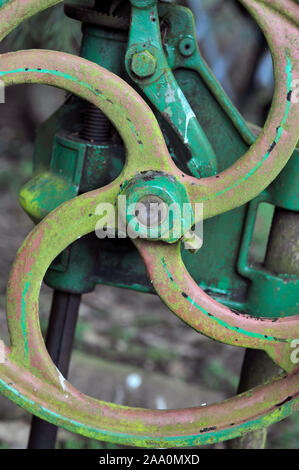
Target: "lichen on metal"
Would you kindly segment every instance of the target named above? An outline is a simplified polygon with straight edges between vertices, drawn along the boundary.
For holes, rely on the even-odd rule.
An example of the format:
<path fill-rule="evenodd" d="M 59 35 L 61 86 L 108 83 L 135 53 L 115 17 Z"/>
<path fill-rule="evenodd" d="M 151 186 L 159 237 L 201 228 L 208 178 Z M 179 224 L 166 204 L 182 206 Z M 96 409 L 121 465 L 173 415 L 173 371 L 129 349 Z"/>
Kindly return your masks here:
<path fill-rule="evenodd" d="M 59 87 L 92 103 L 104 112 L 119 132 L 125 144 L 127 154 L 125 166 L 118 177 L 110 184 L 67 201 L 44 218 L 28 236 L 19 250 L 9 280 L 7 292 L 7 317 L 12 348 L 6 348 L 6 361 L 0 365 L 0 392 L 32 413 L 52 423 L 78 433 L 101 440 L 144 447 L 162 447 L 191 446 L 226 440 L 269 425 L 286 417 L 299 408 L 299 367 L 291 362 L 290 344 L 299 334 L 298 315 L 277 320 L 253 318 L 236 312 L 212 299 L 198 287 L 186 270 L 180 254 L 180 245 L 138 239 L 134 242 L 141 253 L 149 275 L 158 294 L 174 313 L 195 329 L 219 341 L 240 346 L 265 350 L 272 359 L 287 372 L 268 383 L 218 404 L 190 409 L 159 411 L 126 407 L 97 400 L 79 393 L 68 381 L 64 381 L 47 352 L 40 328 L 38 312 L 38 301 L 41 283 L 49 265 L 72 242 L 94 230 L 97 219 L 95 208 L 101 202 L 114 204 L 121 190 L 137 180 L 143 182 L 144 175 L 154 171 L 168 181 L 176 181 L 184 197 L 192 203 L 205 202 L 204 217 L 208 218 L 240 206 L 258 195 L 272 182 L 289 160 L 298 140 L 298 104 L 292 100 L 292 80 L 297 77 L 299 64 L 296 43 L 298 36 L 298 11 L 291 0 L 271 1 L 243 0 L 243 4 L 247 7 L 261 27 L 269 43 L 273 57 L 276 86 L 271 110 L 263 131 L 245 155 L 229 168 L 217 175 L 199 179 L 186 175 L 176 167 L 169 153 L 157 121 L 151 110 L 137 93 L 126 83 L 115 75 L 91 62 L 68 54 L 50 51 L 25 51 L 0 55 L 0 77 L 6 86 L 24 83 L 40 83 Z M 12 0 L 0 8 L 0 37 L 3 38 L 24 19 L 45 8 L 60 2 L 54 1 Z M 156 1 L 132 0 L 134 8 L 154 8 Z M 142 196 L 152 195 L 151 180 L 142 185 Z"/>

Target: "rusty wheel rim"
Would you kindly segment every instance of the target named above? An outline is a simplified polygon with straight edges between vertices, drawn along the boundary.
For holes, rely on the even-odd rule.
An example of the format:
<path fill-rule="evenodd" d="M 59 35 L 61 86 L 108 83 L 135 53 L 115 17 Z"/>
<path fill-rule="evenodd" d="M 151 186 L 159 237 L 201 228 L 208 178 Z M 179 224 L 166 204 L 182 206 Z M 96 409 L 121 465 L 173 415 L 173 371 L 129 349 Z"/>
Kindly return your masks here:
<path fill-rule="evenodd" d="M 120 131 L 127 148 L 127 162 L 121 175 L 107 187 L 88 193 L 62 205 L 39 224 L 27 238 L 18 253 L 9 282 L 7 315 L 12 347 L 6 349 L 6 361 L 0 368 L 1 392 L 31 412 L 57 425 L 97 439 L 148 447 L 155 445 L 160 447 L 189 446 L 229 439 L 270 424 L 286 417 L 299 408 L 299 374 L 286 358 L 286 347 L 263 348 L 262 337 L 250 347 L 261 347 L 291 374 L 275 379 L 270 383 L 216 405 L 182 410 L 159 411 L 125 407 L 97 400 L 82 394 L 64 379 L 49 357 L 40 330 L 38 315 L 38 299 L 41 282 L 49 264 L 66 246 L 77 238 L 94 230 L 95 225 L 93 209 L 98 202 L 114 202 L 124 180 L 133 178 L 136 173 L 136 159 L 139 171 L 156 170 L 174 174 L 186 187 L 193 202 L 205 202 L 207 217 L 229 210 L 250 200 L 272 181 L 288 160 L 296 144 L 298 133 L 298 108 L 287 99 L 290 95 L 291 66 L 296 56 L 295 48 L 290 46 L 275 61 L 276 80 L 279 80 L 269 119 L 264 131 L 254 145 L 238 164 L 246 175 L 257 166 L 250 184 L 242 184 L 242 191 L 230 187 L 237 176 L 236 165 L 216 177 L 208 178 L 199 181 L 181 174 L 172 162 L 154 116 L 139 96 L 122 81 L 103 69 L 88 62 L 66 54 L 43 51 L 36 57 L 36 51 L 7 54 L 0 57 L 0 76 L 6 85 L 29 82 L 44 83 L 64 88 L 90 101 L 101 108 Z M 169 246 L 158 243 L 137 242 L 151 276 L 156 277 L 155 286 L 158 293 L 174 312 L 186 321 L 180 313 L 186 311 L 186 304 L 181 308 L 180 302 L 171 300 L 165 290 L 170 288 L 172 297 L 186 274 L 177 254 L 178 246 Z M 282 18 L 284 41 L 293 35 L 298 22 L 291 0 L 278 2 L 243 0 L 253 15 L 259 18 L 267 8 L 264 28 L 272 50 L 277 49 L 278 43 L 271 31 L 278 14 Z M 0 39 L 25 18 L 59 1 L 11 0 L 0 11 Z M 276 326 L 264 323 L 260 331 L 260 324 L 252 325 L 260 336 L 265 328 L 272 337 L 285 345 L 298 329 L 298 317 L 279 322 L 280 336 L 275 337 Z M 215 308 L 217 312 L 225 308 L 205 296 L 189 277 L 184 287 L 185 301 L 194 302 L 197 295 L 200 308 L 205 301 L 208 309 Z M 223 314 L 230 316 L 231 325 L 238 326 L 238 320 L 234 312 L 228 309 Z M 181 272 L 170 270 L 169 255 L 181 266 Z M 210 336 L 223 340 L 215 328 Z M 69 230 L 59 230 L 67 222 Z M 207 334 L 205 327 L 200 326 L 199 330 Z M 142 114 L 142 123 L 137 119 Z M 281 97 L 285 98 L 281 107 Z M 277 127 L 283 129 L 278 134 Z"/>

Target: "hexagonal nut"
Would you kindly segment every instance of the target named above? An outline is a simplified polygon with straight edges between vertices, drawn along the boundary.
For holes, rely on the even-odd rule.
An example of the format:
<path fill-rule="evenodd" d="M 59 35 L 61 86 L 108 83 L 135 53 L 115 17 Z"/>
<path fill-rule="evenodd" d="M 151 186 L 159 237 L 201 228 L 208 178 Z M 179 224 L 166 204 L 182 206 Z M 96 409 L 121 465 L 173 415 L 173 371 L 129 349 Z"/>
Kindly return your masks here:
<path fill-rule="evenodd" d="M 146 78 L 152 76 L 156 70 L 157 66 L 157 61 L 156 57 L 152 55 L 149 51 L 145 50 L 138 53 L 136 53 L 132 56 L 131 69 L 138 77 L 142 78 Z"/>

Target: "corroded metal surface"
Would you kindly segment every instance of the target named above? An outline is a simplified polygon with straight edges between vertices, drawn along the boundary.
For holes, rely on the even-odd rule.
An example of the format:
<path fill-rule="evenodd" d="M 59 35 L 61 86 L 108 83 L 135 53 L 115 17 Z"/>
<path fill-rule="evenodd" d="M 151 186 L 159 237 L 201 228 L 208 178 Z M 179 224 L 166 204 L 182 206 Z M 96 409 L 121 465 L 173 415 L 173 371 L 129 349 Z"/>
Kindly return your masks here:
<path fill-rule="evenodd" d="M 299 408 L 299 369 L 291 362 L 290 342 L 299 335 L 298 316 L 273 321 L 269 319 L 255 319 L 236 313 L 213 300 L 198 287 L 186 271 L 180 256 L 180 244 L 169 245 L 158 242 L 136 241 L 157 292 L 172 311 L 198 331 L 225 343 L 265 350 L 288 374 L 217 405 L 181 410 L 156 411 L 124 407 L 96 400 L 82 394 L 64 379 L 49 357 L 41 334 L 38 315 L 38 300 L 41 282 L 48 267 L 57 255 L 77 238 L 93 231 L 97 222 L 96 205 L 102 202 L 114 204 L 123 186 L 142 172 L 155 171 L 168 175 L 184 185 L 192 202 L 204 202 L 205 218 L 224 212 L 247 202 L 263 190 L 277 175 L 289 159 L 298 139 L 298 106 L 292 99 L 292 80 L 298 77 L 298 11 L 290 0 L 278 2 L 243 0 L 259 23 L 269 42 L 273 54 L 276 85 L 272 108 L 264 130 L 250 150 L 232 167 L 216 176 L 199 180 L 181 173 L 172 162 L 157 122 L 151 111 L 137 93 L 116 76 L 92 63 L 70 55 L 48 51 L 27 51 L 2 55 L 0 59 L 0 78 L 7 85 L 32 82 L 56 86 L 78 95 L 102 109 L 121 134 L 127 148 L 127 160 L 123 171 L 117 179 L 105 187 L 80 196 L 64 204 L 50 214 L 31 232 L 18 252 L 9 281 L 7 296 L 7 316 L 11 339 L 11 348 L 6 348 L 6 361 L 0 367 L 0 389 L 2 393 L 31 412 L 57 425 L 94 438 L 146 447 L 156 446 L 165 447 L 204 444 L 232 438 L 241 434 L 266 426 L 287 416 Z M 11 0 L 0 11 L 0 38 L 4 36 L 25 18 L 58 1 Z"/>
<path fill-rule="evenodd" d="M 299 262 L 298 258 L 299 248 L 299 213 L 278 208 L 276 208 L 272 225 L 270 237 L 268 242 L 266 258 L 266 267 L 274 272 L 285 273 L 298 277 L 299 275 Z"/>
<path fill-rule="evenodd" d="M 188 273 L 183 263 L 179 245 L 167 245 L 163 243 L 145 243 L 137 240 L 136 243 L 140 250 L 149 272 L 150 277 L 157 292 L 162 299 L 171 310 L 194 329 L 216 340 L 237 346 L 264 349 L 275 362 L 288 372 L 294 370 L 298 365 L 292 363 L 291 356 L 293 350 L 291 346 L 292 340 L 299 337 L 299 320 L 298 316 L 276 319 L 255 318 L 240 314 L 217 302 L 199 288 Z"/>
<path fill-rule="evenodd" d="M 204 218 L 208 218 L 232 209 L 248 202 L 270 184 L 288 161 L 296 145 L 298 139 L 299 105 L 292 100 L 292 82 L 299 74 L 298 30 L 299 12 L 291 0 L 283 0 L 279 3 L 281 11 L 271 7 L 272 3 L 253 0 L 241 0 L 255 18 L 267 38 L 273 57 L 275 81 L 275 91 L 269 117 L 261 134 L 246 154 L 227 170 L 215 176 L 198 180 L 181 173 L 174 166 L 168 156 L 168 168 L 176 172 L 178 179 L 185 185 L 191 200 L 205 205 Z M 17 7 L 19 0 L 11 0 L 0 10 L 0 40 L 24 18 L 24 4 L 28 4 L 29 16 L 37 11 L 36 3 L 40 3 L 40 9 L 58 2 L 36 1 L 30 0 L 22 2 L 22 9 Z"/>
<path fill-rule="evenodd" d="M 7 350 L 8 359 L 5 366 L 1 366 L 1 392 L 32 413 L 57 425 L 89 437 L 101 440 L 144 447 L 162 447 L 189 446 L 212 443 L 233 438 L 241 434 L 267 426 L 286 417 L 298 409 L 299 405 L 298 388 L 298 374 L 280 378 L 268 385 L 257 388 L 219 404 L 189 409 L 160 411 L 130 408 L 92 399 L 74 389 L 67 381 L 54 385 L 48 384 L 36 376 L 26 371 L 15 362 L 11 362 L 10 351 Z"/>

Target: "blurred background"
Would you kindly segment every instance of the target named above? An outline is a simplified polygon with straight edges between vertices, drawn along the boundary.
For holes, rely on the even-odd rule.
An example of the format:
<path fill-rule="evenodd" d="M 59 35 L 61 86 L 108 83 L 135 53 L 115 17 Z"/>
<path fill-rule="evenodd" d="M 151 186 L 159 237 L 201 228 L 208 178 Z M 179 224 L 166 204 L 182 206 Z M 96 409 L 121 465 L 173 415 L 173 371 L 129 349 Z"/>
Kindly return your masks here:
<path fill-rule="evenodd" d="M 132 292 L 110 287 L 98 286 L 94 292 L 83 296 L 70 371 L 70 381 L 82 391 L 96 397 L 122 404 L 162 409 L 210 404 L 235 395 L 244 351 L 214 342 L 193 331 L 176 318 L 156 296 Z M 187 0 L 176 3 L 191 7 L 195 15 L 197 35 L 201 52 L 234 104 L 247 120 L 261 126 L 266 119 L 273 91 L 272 60 L 262 33 L 238 2 L 233 0 Z M 5 292 L 8 275 L 17 250 L 33 224 L 18 205 L 19 188 L 31 177 L 35 129 L 65 100 L 65 92 L 47 87 L 31 85 L 11 88 L 6 91 L 6 104 L 1 104 L 0 125 L 0 300 L 0 337 L 9 342 L 5 317 Z M 81 33 L 79 23 L 64 16 L 63 6 L 58 5 L 25 22 L 0 45 L 0 52 L 31 48 L 55 49 L 75 53 L 79 51 Z M 26 448 L 31 416 L 0 395 L 0 448 Z M 299 413 L 282 422 L 271 426 L 266 448 L 298 448 Z M 112 445 L 90 440 L 60 429 L 57 448 L 113 448 Z M 42 330 L 46 329 L 51 300 L 51 290 L 43 286 L 40 304 Z M 260 240 L 263 235 L 263 219 L 258 221 Z M 222 449 L 225 444 L 219 443 L 215 446 Z"/>

